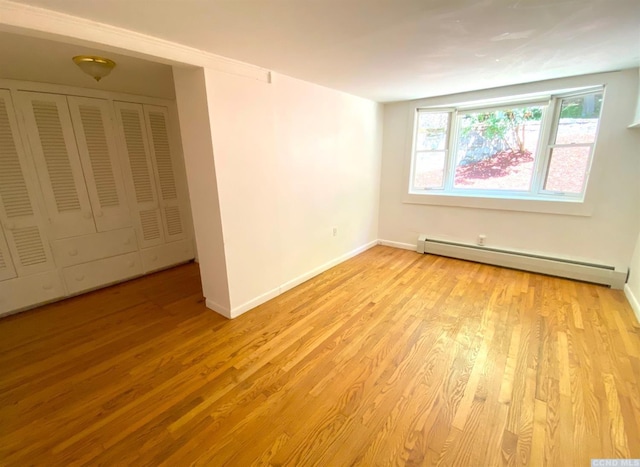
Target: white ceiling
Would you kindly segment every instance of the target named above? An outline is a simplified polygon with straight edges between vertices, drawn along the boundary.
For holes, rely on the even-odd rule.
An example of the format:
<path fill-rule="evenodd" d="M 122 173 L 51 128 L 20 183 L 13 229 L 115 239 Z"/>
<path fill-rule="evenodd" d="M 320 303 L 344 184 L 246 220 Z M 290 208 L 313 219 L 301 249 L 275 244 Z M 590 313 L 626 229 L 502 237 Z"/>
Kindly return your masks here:
<path fill-rule="evenodd" d="M 129 29 L 256 65 L 288 75 L 383 102 L 431 96 L 574 75 L 635 67 L 640 64 L 640 0 L 249 0 L 18 0 L 25 3 Z"/>
<path fill-rule="evenodd" d="M 175 99 L 175 90 L 171 66 L 83 46 L 4 32 L 0 31 L 0 78 L 50 83 L 94 89 L 170 99 Z M 114 60 L 117 65 L 108 77 L 98 82 L 78 68 L 72 61 L 72 56 L 83 55 L 105 55 Z"/>

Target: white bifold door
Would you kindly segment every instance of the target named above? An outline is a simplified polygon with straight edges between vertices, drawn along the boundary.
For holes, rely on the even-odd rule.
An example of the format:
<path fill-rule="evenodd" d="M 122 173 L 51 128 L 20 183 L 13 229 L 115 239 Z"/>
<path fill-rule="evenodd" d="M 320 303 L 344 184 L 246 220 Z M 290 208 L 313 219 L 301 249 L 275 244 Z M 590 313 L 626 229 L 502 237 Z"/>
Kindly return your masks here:
<path fill-rule="evenodd" d="M 153 156 L 154 166 L 159 188 L 165 238 L 167 242 L 186 239 L 182 204 L 179 195 L 180 190 L 177 185 L 176 168 L 176 159 L 169 140 L 168 121 L 168 112 L 165 107 L 144 105 L 144 109 L 147 126 L 147 132 Z"/>
<path fill-rule="evenodd" d="M 24 116 L 29 142 L 44 195 L 47 210 L 55 237 L 59 239 L 118 229 L 131 225 L 122 175 L 119 163 L 111 108 L 108 100 L 57 95 L 33 92 L 19 92 L 20 108 Z"/>
<path fill-rule="evenodd" d="M 26 157 L 16 119 L 10 92 L 0 89 L 0 218 L 3 227 L 0 232 L 0 281 L 20 275 L 27 275 L 49 270 L 54 267 L 51 251 L 47 240 L 43 218 L 39 213 L 39 207 L 37 199 L 37 182 L 32 176 L 33 172 Z"/>
<path fill-rule="evenodd" d="M 19 107 L 24 117 L 29 143 L 36 167 L 48 214 L 55 238 L 62 238 L 82 235 L 97 232 L 85 183 L 66 96 L 32 92 L 19 92 Z"/>
<path fill-rule="evenodd" d="M 129 210 L 118 154 L 112 115 L 112 109 L 108 100 L 79 97 L 68 97 L 68 102 L 79 153 L 97 230 L 101 232 L 123 228 L 131 225 Z"/>
<path fill-rule="evenodd" d="M 135 202 L 132 208 L 135 212 L 134 217 L 142 249 L 168 242 L 185 239 L 184 215 L 180 197 L 180 190 L 176 178 L 176 161 L 167 126 L 168 118 L 167 109 L 163 107 L 122 102 L 115 102 L 116 113 L 122 133 L 121 138 L 122 152 L 126 159 L 130 197 Z"/>

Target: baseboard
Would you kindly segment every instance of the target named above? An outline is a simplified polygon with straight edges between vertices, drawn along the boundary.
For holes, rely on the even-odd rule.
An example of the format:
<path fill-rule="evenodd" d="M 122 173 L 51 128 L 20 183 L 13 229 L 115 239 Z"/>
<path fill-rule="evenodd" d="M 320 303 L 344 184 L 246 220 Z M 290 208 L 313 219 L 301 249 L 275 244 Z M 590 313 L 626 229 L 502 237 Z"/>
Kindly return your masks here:
<path fill-rule="evenodd" d="M 280 288 L 282 293 L 283 293 L 299 285 L 317 275 L 373 247 L 377 245 L 379 241 L 374 240 L 340 256 L 310 271 L 282 284 Z"/>
<path fill-rule="evenodd" d="M 624 288 L 624 292 L 630 304 L 639 323 L 640 323 L 640 300 L 634 294 L 629 286 L 629 284 L 625 284 Z"/>
<path fill-rule="evenodd" d="M 231 313 L 228 307 L 223 306 L 219 304 L 208 298 L 205 298 L 205 303 L 207 308 L 229 319 L 233 318 L 232 317 Z"/>
<path fill-rule="evenodd" d="M 378 244 L 382 245 L 396 248 L 409 250 L 414 251 L 416 251 L 416 246 L 415 244 L 411 244 L 398 242 L 387 240 L 380 239 L 379 241 L 378 239 Z"/>
<path fill-rule="evenodd" d="M 299 285 L 314 277 L 339 264 L 379 244 L 377 239 L 344 254 L 286 282 L 275 288 L 260 295 L 259 296 L 231 309 L 229 318 L 235 318 L 248 311 Z"/>
<path fill-rule="evenodd" d="M 231 309 L 230 318 L 235 318 L 248 311 L 272 299 L 281 294 L 280 287 L 277 287 L 264 293 L 259 296 Z"/>

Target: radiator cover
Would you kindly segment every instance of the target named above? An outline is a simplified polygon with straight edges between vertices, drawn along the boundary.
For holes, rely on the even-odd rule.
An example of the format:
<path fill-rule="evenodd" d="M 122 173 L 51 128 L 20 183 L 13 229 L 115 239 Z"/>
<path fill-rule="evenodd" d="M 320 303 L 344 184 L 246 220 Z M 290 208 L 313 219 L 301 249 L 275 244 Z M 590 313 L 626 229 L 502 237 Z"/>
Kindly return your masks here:
<path fill-rule="evenodd" d="M 623 289 L 628 273 L 615 270 L 615 267 L 550 257 L 523 252 L 499 249 L 427 238 L 426 234 L 421 234 L 418 239 L 417 252 L 437 255 L 472 261 L 526 271 L 545 274 L 599 284 L 607 285 L 615 289 Z"/>

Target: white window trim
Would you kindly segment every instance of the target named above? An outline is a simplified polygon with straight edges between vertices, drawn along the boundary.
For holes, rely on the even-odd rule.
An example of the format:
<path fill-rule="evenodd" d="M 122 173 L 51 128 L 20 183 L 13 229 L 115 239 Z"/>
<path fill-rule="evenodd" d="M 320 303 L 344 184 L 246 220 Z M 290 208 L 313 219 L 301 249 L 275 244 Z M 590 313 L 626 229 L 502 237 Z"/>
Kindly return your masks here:
<path fill-rule="evenodd" d="M 564 97 L 590 93 L 600 90 L 606 92 L 606 85 L 599 85 L 522 96 L 507 96 L 487 101 L 472 101 L 456 104 L 433 106 L 426 106 L 416 101 L 409 108 L 406 142 L 403 176 L 404 186 L 402 199 L 403 203 L 513 211 L 533 212 L 581 216 L 592 216 L 594 208 L 594 186 L 599 175 L 596 171 L 594 162 L 596 149 L 593 142 L 585 182 L 587 186 L 584 195 L 559 194 L 545 192 L 541 189 L 544 183 L 544 172 L 551 150 L 550 138 L 553 131 L 552 124 L 556 119 L 556 115 L 560 110 L 559 101 Z M 517 191 L 489 190 L 466 192 L 451 191 L 447 192 L 438 189 L 427 190 L 419 194 L 411 191 L 415 148 L 415 133 L 418 111 L 428 109 L 441 112 L 454 110 L 451 119 L 446 152 L 452 151 L 452 139 L 456 137 L 456 119 L 455 109 L 468 111 L 476 109 L 503 108 L 508 105 L 534 105 L 543 102 L 550 104 L 543 115 L 542 128 L 539 144 L 544 148 L 538 153 L 531 187 L 540 187 L 538 196 L 524 191 L 521 197 Z M 446 166 L 444 184 L 451 183 L 448 171 L 456 169 Z M 453 165 L 454 158 L 450 156 L 448 165 Z M 598 125 L 598 133 L 602 115 Z"/>

